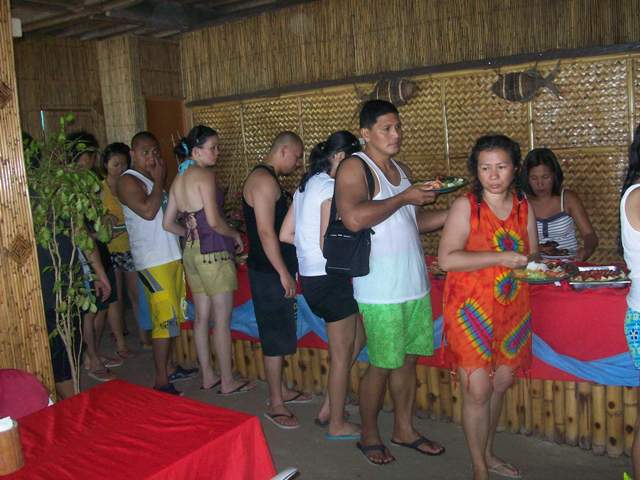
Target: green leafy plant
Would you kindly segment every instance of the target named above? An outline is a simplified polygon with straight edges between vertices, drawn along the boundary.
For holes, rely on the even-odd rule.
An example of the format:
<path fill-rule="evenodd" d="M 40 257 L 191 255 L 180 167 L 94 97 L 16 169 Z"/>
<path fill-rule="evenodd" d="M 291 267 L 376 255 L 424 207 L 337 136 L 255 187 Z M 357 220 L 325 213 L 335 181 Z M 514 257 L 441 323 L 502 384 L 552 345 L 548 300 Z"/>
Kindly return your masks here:
<path fill-rule="evenodd" d="M 81 169 L 71 158 L 71 151 L 80 152 L 88 147 L 79 143 L 74 144 L 68 141 L 65 132 L 66 124 L 74 120 L 71 114 L 60 118 L 60 127 L 57 133 L 49 135 L 44 142 L 29 141 L 25 143 L 25 158 L 35 233 L 37 243 L 50 253 L 55 281 L 54 287 L 56 318 L 56 329 L 53 334 L 61 336 L 71 367 L 72 377 L 76 394 L 80 389 L 80 353 L 76 347 L 76 335 L 81 335 L 82 328 L 76 328 L 76 324 L 84 311 L 96 312 L 96 299 L 92 291 L 86 287 L 79 260 L 79 249 L 88 254 L 95 248 L 92 237 L 86 226 L 91 225 L 98 240 L 107 242 L 111 236 L 110 226 L 101 221 L 106 213 L 100 198 L 101 182 L 93 171 Z M 64 255 L 60 243 L 66 236 L 72 247 L 70 258 Z"/>

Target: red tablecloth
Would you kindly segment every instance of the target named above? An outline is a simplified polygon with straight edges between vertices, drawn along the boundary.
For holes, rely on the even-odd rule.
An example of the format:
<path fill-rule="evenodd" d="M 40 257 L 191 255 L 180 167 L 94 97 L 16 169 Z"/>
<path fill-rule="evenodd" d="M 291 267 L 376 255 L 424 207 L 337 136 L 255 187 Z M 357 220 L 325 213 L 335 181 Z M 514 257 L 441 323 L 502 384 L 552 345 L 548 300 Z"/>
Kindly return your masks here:
<path fill-rule="evenodd" d="M 99 386 L 21 419 L 19 423 L 25 463 L 21 470 L 2 479 L 137 479 L 196 479 L 261 480 L 270 479 L 276 472 L 259 420 L 253 416 L 187 399 L 167 395 L 121 381 L 116 380 Z"/>
<path fill-rule="evenodd" d="M 532 310 L 532 322 L 533 332 L 543 340 L 558 353 L 580 360 L 586 361 L 608 357 L 627 351 L 627 346 L 623 326 L 626 309 L 626 295 L 629 289 L 593 289 L 576 291 L 564 282 L 560 286 L 552 285 L 536 285 L 530 286 Z M 555 368 L 534 356 L 530 376 L 534 378 L 561 380 L 583 380 Z M 251 299 L 246 266 L 239 266 L 238 271 L 238 287 L 234 299 L 234 306 L 239 306 Z M 431 277 L 431 298 L 434 320 L 442 314 L 442 297 L 444 280 Z M 313 332 L 298 340 L 301 347 L 316 348 L 326 348 L 326 344 Z M 443 356 L 440 348 L 433 356 L 421 358 L 420 363 L 436 366 L 444 367 Z M 233 332 L 234 338 L 254 339 L 238 332 Z"/>

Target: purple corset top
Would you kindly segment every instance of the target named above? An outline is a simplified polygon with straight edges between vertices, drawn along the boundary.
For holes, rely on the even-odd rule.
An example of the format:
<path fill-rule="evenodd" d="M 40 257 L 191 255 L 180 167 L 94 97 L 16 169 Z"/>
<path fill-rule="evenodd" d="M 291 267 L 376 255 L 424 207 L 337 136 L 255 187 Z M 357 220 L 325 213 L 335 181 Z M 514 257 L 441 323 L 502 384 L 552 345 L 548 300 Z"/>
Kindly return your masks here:
<path fill-rule="evenodd" d="M 184 215 L 193 215 L 197 224 L 196 229 L 200 244 L 200 253 L 205 254 L 217 252 L 226 251 L 233 255 L 235 254 L 234 242 L 232 238 L 218 233 L 210 227 L 207 221 L 204 209 L 199 210 L 199 211 L 191 213 L 184 213 Z M 188 235 L 188 238 L 194 236 Z"/>

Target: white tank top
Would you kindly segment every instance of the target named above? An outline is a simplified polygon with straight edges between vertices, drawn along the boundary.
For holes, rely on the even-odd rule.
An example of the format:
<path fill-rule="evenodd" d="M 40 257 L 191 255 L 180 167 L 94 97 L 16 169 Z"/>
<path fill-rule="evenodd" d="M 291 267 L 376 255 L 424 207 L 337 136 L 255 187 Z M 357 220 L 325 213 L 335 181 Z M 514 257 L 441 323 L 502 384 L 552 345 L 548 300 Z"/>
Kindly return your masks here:
<path fill-rule="evenodd" d="M 636 311 L 640 311 L 640 231 L 634 229 L 630 224 L 627 218 L 625 210 L 625 206 L 627 199 L 631 192 L 640 187 L 640 183 L 629 187 L 621 198 L 620 207 L 621 238 L 624 251 L 624 259 L 630 271 L 629 276 L 632 282 L 630 290 L 627 299 L 627 303 L 630 308 Z"/>
<path fill-rule="evenodd" d="M 164 198 L 163 205 L 158 211 L 153 220 L 146 220 L 125 205 L 122 205 L 132 255 L 135 267 L 137 271 L 168 263 L 181 258 L 181 252 L 177 236 L 163 229 Z M 146 187 L 148 195 L 152 192 L 154 183 L 136 170 L 130 169 L 125 171 L 122 175 L 130 175 L 142 181 Z"/>
<path fill-rule="evenodd" d="M 424 257 L 416 221 L 416 206 L 406 204 L 382 222 L 373 227 L 374 233 L 371 238 L 370 272 L 367 276 L 353 278 L 354 296 L 359 303 L 378 304 L 395 304 L 417 299 L 427 295 L 429 286 Z M 395 161 L 391 160 L 400 173 L 401 179 L 398 186 L 391 184 L 383 173 L 364 152 L 354 153 L 364 160 L 377 178 L 380 186 L 380 191 L 372 200 L 383 200 L 397 195 L 412 186 L 404 172 Z"/>

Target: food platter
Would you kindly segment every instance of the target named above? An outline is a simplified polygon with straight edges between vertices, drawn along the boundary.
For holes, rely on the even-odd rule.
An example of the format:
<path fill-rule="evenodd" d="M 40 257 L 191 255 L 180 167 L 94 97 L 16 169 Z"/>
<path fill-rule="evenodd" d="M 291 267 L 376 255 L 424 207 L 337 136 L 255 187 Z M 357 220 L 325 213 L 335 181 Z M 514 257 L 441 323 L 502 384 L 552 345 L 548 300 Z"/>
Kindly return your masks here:
<path fill-rule="evenodd" d="M 421 182 L 424 185 L 428 187 L 435 192 L 439 194 L 449 193 L 461 188 L 467 184 L 467 180 L 461 177 L 451 176 L 437 176 L 435 179 Z"/>
<path fill-rule="evenodd" d="M 530 262 L 526 268 L 514 269 L 511 275 L 516 279 L 523 282 L 531 284 L 548 284 L 558 282 L 566 279 L 571 275 L 572 269 L 572 265 L 562 262 L 545 261 L 541 262 Z"/>
<path fill-rule="evenodd" d="M 580 290 L 594 288 L 624 288 L 631 283 L 626 273 L 620 267 L 611 265 L 605 266 L 591 266 L 577 267 L 577 271 L 571 275 L 568 283 L 573 289 Z"/>

